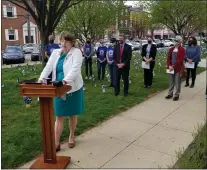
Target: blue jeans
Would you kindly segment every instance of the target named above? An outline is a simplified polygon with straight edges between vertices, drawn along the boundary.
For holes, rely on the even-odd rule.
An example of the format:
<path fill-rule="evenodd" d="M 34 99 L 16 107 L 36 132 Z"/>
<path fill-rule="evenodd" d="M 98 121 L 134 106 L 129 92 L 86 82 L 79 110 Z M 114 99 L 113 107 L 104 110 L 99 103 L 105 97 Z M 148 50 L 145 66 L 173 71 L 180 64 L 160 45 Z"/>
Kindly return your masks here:
<path fill-rule="evenodd" d="M 116 71 L 116 66 L 113 64 L 109 65 L 111 64 L 108 64 L 109 72 L 110 72 L 111 86 L 115 87 L 115 77 L 116 73 L 115 75 Z"/>
<path fill-rule="evenodd" d="M 102 72 L 102 80 L 104 80 L 105 74 L 106 63 L 108 63 L 106 61 L 102 63 L 101 64 L 98 60 L 97 64 L 98 70 L 98 80 L 100 80 L 100 76 Z"/>

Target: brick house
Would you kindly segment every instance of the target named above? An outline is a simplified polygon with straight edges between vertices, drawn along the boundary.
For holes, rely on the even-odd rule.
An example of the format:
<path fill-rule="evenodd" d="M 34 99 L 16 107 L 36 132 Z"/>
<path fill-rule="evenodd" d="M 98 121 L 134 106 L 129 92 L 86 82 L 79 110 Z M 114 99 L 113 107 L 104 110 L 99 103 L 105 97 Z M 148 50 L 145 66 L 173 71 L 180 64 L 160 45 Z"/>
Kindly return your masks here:
<path fill-rule="evenodd" d="M 2 10 L 1 16 L 2 21 L 1 34 L 2 38 L 1 40 L 2 44 L 1 48 L 4 49 L 5 49 L 7 45 L 22 45 L 28 43 L 28 26 L 27 22 L 28 20 L 26 16 L 28 15 L 28 12 L 21 8 L 13 4 L 8 1 L 2 1 L 1 6 L 1 12 Z M 40 35 L 37 26 L 34 21 L 32 17 L 29 17 L 30 23 L 31 42 L 37 44 L 41 43 L 40 42 Z"/>
<path fill-rule="evenodd" d="M 118 19 L 118 28 L 120 33 L 124 33 L 126 36 L 130 36 L 130 7 L 128 6 L 126 6 L 122 9 L 121 14 L 121 15 Z"/>

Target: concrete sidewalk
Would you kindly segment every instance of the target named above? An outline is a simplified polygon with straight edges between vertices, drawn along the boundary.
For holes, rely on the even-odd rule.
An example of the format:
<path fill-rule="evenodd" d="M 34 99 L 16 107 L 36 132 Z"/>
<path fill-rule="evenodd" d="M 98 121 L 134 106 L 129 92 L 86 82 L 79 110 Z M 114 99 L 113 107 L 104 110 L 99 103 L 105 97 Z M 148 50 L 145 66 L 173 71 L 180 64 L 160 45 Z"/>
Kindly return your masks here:
<path fill-rule="evenodd" d="M 75 148 L 69 149 L 66 142 L 61 146 L 61 150 L 56 155 L 71 156 L 71 162 L 67 168 L 166 168 L 170 165 L 173 165 L 177 159 L 176 152 L 183 148 L 186 149 L 193 139 L 192 134 L 196 129 L 199 124 L 204 124 L 206 117 L 206 101 L 205 97 L 206 71 L 197 76 L 195 87 L 193 89 L 184 87 L 184 82 L 182 85 L 180 101 L 166 100 L 167 90 L 132 108 L 105 122 L 99 126 L 77 137 Z M 22 168 L 28 168 L 34 161 L 34 160 L 21 167 Z"/>

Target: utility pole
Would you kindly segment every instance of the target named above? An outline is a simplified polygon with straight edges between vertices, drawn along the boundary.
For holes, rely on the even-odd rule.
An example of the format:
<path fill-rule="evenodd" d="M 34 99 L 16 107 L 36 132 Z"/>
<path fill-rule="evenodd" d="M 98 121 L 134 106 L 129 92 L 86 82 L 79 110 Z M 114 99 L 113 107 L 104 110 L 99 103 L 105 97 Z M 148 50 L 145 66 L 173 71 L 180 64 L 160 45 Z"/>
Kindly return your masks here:
<path fill-rule="evenodd" d="M 28 13 L 26 17 L 27 17 L 27 23 L 28 37 L 28 43 L 31 43 L 31 35 L 30 22 L 30 14 Z"/>

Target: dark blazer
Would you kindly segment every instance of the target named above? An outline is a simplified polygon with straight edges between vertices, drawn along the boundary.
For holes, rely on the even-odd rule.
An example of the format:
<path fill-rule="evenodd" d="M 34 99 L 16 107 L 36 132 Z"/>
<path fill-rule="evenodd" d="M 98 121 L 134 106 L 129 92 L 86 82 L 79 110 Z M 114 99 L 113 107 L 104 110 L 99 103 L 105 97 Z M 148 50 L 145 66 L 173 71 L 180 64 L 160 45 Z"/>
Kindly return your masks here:
<path fill-rule="evenodd" d="M 124 68 L 130 69 L 130 62 L 132 55 L 132 50 L 131 46 L 125 43 L 124 46 L 123 52 L 122 55 L 122 59 L 121 63 L 124 63 L 125 64 Z M 115 48 L 114 46 L 113 60 L 115 63 L 116 64 L 120 64 L 120 43 L 116 43 Z"/>
<path fill-rule="evenodd" d="M 156 55 L 157 51 L 157 48 L 155 44 L 151 44 L 150 54 L 149 58 L 151 58 L 152 56 L 153 60 L 155 60 Z M 146 57 L 146 51 L 148 44 L 144 44 L 146 45 L 143 45 L 142 49 L 142 53 L 141 54 L 142 58 L 145 57 Z M 144 62 L 144 59 L 143 60 Z"/>
<path fill-rule="evenodd" d="M 173 66 L 171 62 L 172 57 L 172 53 L 175 47 L 170 48 L 168 53 L 167 60 L 167 69 L 169 69 L 169 66 L 172 66 L 174 69 L 176 73 L 180 73 L 181 71 L 181 74 L 184 70 L 184 63 L 185 49 L 181 46 L 179 46 L 178 49 L 178 51 L 176 59 L 176 62 Z"/>

